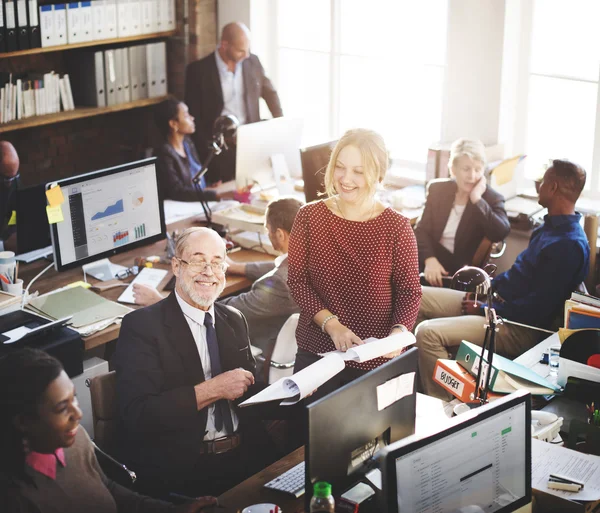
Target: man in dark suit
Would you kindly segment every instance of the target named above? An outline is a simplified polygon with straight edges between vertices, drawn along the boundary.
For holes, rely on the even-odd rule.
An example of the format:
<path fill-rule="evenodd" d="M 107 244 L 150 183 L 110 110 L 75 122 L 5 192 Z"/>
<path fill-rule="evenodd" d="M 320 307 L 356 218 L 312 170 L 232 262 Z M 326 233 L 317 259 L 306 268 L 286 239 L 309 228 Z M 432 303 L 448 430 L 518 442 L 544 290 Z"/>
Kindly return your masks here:
<path fill-rule="evenodd" d="M 169 491 L 194 496 L 210 494 L 218 495 L 268 464 L 268 444 L 261 424 L 250 418 L 252 411 L 238 409 L 235 405 L 253 390 L 255 363 L 251 353 L 246 322 L 239 310 L 214 302 L 225 287 L 225 244 L 215 231 L 205 228 L 190 228 L 178 238 L 172 269 L 177 278 L 175 292 L 159 303 L 131 313 L 124 318 L 114 360 L 117 377 L 117 396 L 120 424 L 121 458 L 139 475 L 140 491 L 156 496 L 165 496 Z"/>
<path fill-rule="evenodd" d="M 193 137 L 201 159 L 205 160 L 213 133 L 213 124 L 220 115 L 234 114 L 242 124 L 260 121 L 259 106 L 260 97 L 264 98 L 273 117 L 281 117 L 283 113 L 278 95 L 271 81 L 266 77 L 264 69 L 257 56 L 250 53 L 250 32 L 243 23 L 230 23 L 223 28 L 220 44 L 215 52 L 202 59 L 189 64 L 186 71 L 185 100 L 191 115 L 196 118 L 197 129 Z M 235 179 L 235 144 L 229 149 L 213 159 L 206 176 L 208 183 Z"/>

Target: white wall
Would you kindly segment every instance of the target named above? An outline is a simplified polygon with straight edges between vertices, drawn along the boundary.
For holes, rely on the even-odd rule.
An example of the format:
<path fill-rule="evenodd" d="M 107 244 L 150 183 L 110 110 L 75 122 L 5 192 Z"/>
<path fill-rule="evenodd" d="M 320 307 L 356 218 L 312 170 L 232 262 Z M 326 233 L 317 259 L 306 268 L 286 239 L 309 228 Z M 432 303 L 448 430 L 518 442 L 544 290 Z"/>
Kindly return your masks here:
<path fill-rule="evenodd" d="M 238 21 L 245 24 L 252 30 L 250 21 L 251 17 L 250 12 L 251 12 L 250 5 L 252 0 L 218 0 L 217 18 L 218 28 L 218 35 L 219 39 L 223 27 L 228 23 Z"/>
<path fill-rule="evenodd" d="M 448 17 L 447 68 L 442 127 L 442 141 L 450 142 L 460 137 L 475 137 L 481 139 L 486 146 L 499 143 L 499 131 L 502 67 L 503 60 L 505 0 L 449 0 Z"/>

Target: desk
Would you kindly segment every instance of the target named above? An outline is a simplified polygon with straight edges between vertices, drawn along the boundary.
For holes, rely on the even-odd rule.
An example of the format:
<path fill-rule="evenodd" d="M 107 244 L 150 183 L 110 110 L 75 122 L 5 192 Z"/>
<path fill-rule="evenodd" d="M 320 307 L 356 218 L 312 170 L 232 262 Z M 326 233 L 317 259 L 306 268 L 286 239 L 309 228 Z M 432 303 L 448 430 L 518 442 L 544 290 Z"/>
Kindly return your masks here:
<path fill-rule="evenodd" d="M 36 281 L 32 288 L 43 294 L 77 281 L 83 280 L 83 274 L 80 267 L 59 273 L 53 267 Z M 165 254 L 166 241 L 164 240 L 110 257 L 113 263 L 129 267 L 133 265 L 135 257 L 140 257 Z M 85 348 L 87 350 L 107 343 L 119 337 L 120 325 L 112 325 L 99 332 L 84 338 Z M 243 276 L 234 275 L 227 276 L 226 286 L 223 292 L 223 296 L 237 293 L 250 287 L 252 282 Z M 26 284 L 49 264 L 47 260 L 39 260 L 28 264 L 21 264 L 19 268 L 19 277 L 23 279 Z M 233 260 L 243 262 L 252 262 L 275 259 L 271 255 L 243 249 L 230 255 Z M 108 299 L 116 301 L 120 294 L 124 291 L 124 287 L 115 287 L 99 294 Z M 168 226 L 168 230 L 182 230 L 194 225 L 191 218 Z M 171 277 L 170 264 L 158 264 L 157 267 L 170 270 L 161 284 L 161 290 Z M 88 281 L 93 285 L 103 283 L 88 275 Z M 125 283 L 132 281 L 134 277 L 124 280 Z M 127 305 L 137 309 L 137 305 Z"/>
<path fill-rule="evenodd" d="M 304 448 L 301 447 L 238 485 L 232 489 L 219 496 L 219 503 L 222 507 L 205 510 L 216 513 L 237 513 L 249 505 L 261 503 L 276 503 L 285 513 L 304 513 L 304 495 L 296 499 L 283 493 L 264 488 L 264 484 L 270 481 L 304 460 Z M 452 416 L 452 411 L 444 401 L 417 393 L 415 432 L 423 436 L 442 429 Z"/>

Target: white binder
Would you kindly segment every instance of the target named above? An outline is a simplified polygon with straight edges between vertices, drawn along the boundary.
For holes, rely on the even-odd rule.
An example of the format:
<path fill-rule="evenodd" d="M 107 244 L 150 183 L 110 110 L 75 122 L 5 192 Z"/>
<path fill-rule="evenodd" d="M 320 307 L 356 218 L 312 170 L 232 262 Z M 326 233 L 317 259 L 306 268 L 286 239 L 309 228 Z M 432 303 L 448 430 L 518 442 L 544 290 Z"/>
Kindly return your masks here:
<path fill-rule="evenodd" d="M 176 0 L 162 0 L 167 2 L 167 26 L 163 29 L 168 31 L 175 30 L 176 26 L 175 2 Z"/>
<path fill-rule="evenodd" d="M 116 38 L 118 35 L 118 26 L 117 7 L 116 0 L 103 0 L 105 4 L 105 26 L 106 38 Z"/>
<path fill-rule="evenodd" d="M 65 45 L 68 43 L 67 34 L 67 17 L 66 4 L 55 4 L 53 7 L 54 20 L 55 40 L 55 45 Z"/>
<path fill-rule="evenodd" d="M 70 44 L 82 42 L 82 27 L 81 12 L 79 2 L 71 2 L 66 4 L 67 6 L 67 42 Z"/>
<path fill-rule="evenodd" d="M 147 44 L 147 49 L 146 54 L 147 58 L 148 80 L 148 97 L 150 98 L 159 97 L 167 94 L 166 73 L 166 46 L 164 42 L 157 43 L 151 43 Z"/>
<path fill-rule="evenodd" d="M 126 49 L 128 51 L 129 67 L 130 100 L 133 101 L 140 99 L 139 75 L 139 71 L 138 56 L 137 46 L 133 46 Z"/>
<path fill-rule="evenodd" d="M 158 81 L 157 96 L 166 96 L 168 92 L 167 81 L 167 67 L 166 46 L 166 42 L 158 42 L 160 43 L 155 43 L 155 47 L 158 76 Z"/>
<path fill-rule="evenodd" d="M 147 45 L 141 45 L 136 47 L 137 59 L 137 67 L 139 86 L 139 99 L 148 98 L 148 79 L 147 56 Z"/>
<path fill-rule="evenodd" d="M 153 0 L 140 0 L 141 10 L 141 34 L 147 34 L 153 32 Z"/>
<path fill-rule="evenodd" d="M 115 48 L 114 51 L 114 66 L 115 74 L 116 96 L 116 104 L 122 104 L 124 95 L 123 91 L 122 68 L 122 53 L 121 48 Z"/>
<path fill-rule="evenodd" d="M 94 40 L 93 27 L 92 3 L 90 0 L 80 1 L 81 32 L 81 41 L 85 42 Z"/>
<path fill-rule="evenodd" d="M 55 41 L 54 14 L 52 5 L 43 5 L 39 7 L 39 15 L 41 30 L 41 39 L 42 47 L 49 47 L 57 44 Z"/>
<path fill-rule="evenodd" d="M 106 102 L 107 106 L 112 106 L 118 104 L 117 95 L 117 81 L 115 63 L 115 50 L 106 50 L 104 53 L 105 73 L 106 95 Z"/>
<path fill-rule="evenodd" d="M 130 80 L 130 74 L 128 52 L 128 48 L 120 48 L 121 70 L 121 80 L 122 86 L 121 103 L 127 103 L 131 101 Z"/>
<path fill-rule="evenodd" d="M 142 34 L 142 17 L 141 0 L 129 0 L 131 17 L 130 20 L 130 35 L 138 35 Z"/>
<path fill-rule="evenodd" d="M 104 72 L 105 69 L 104 64 L 104 55 L 102 51 L 98 51 L 94 53 L 95 82 L 97 102 L 97 107 L 106 107 L 106 92 Z"/>
<path fill-rule="evenodd" d="M 118 23 L 117 34 L 118 37 L 127 37 L 131 35 L 131 5 L 129 0 L 117 0 L 117 19 Z"/>
<path fill-rule="evenodd" d="M 167 26 L 168 16 L 168 0 L 154 0 L 155 4 L 155 32 L 163 32 L 168 30 Z"/>
<path fill-rule="evenodd" d="M 106 19 L 106 11 L 105 0 L 94 0 L 91 2 L 92 14 L 93 36 L 93 40 L 100 40 L 108 38 L 107 32 L 105 27 Z"/>

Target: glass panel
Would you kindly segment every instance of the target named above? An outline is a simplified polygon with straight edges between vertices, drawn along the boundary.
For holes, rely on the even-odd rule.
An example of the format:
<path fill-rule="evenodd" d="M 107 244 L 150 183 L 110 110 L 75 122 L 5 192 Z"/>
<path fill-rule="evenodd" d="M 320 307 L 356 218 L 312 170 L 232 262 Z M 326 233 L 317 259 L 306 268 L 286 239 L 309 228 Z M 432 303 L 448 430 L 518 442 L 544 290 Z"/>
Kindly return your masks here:
<path fill-rule="evenodd" d="M 330 33 L 331 19 L 330 0 L 279 0 L 277 5 L 278 13 L 278 45 L 284 47 L 320 51 L 329 51 L 331 39 Z"/>
<path fill-rule="evenodd" d="M 393 66 L 398 60 L 416 62 L 420 64 L 434 64 L 443 65 L 445 61 L 447 18 L 447 0 L 426 0 L 410 1 L 388 0 L 342 0 L 340 4 L 341 54 L 358 55 L 380 57 L 385 56 L 389 59 L 388 66 Z"/>
<path fill-rule="evenodd" d="M 560 79 L 532 76 L 530 80 L 527 142 L 526 177 L 534 179 L 542 175 L 542 166 L 551 158 L 566 158 L 582 165 L 588 173 L 587 185 L 589 186 L 594 142 L 594 129 L 596 112 L 597 84 Z"/>
<path fill-rule="evenodd" d="M 370 128 L 379 132 L 384 138 L 393 158 L 417 162 L 425 162 L 429 145 L 440 138 L 441 130 L 442 96 L 444 68 L 431 66 L 416 66 L 390 69 L 382 59 L 355 57 L 341 57 L 340 102 L 340 134 L 347 129 L 354 127 Z"/>
<path fill-rule="evenodd" d="M 284 115 L 291 117 L 298 117 L 304 119 L 303 140 L 303 146 L 322 143 L 330 140 L 330 125 L 329 121 L 330 105 L 329 92 L 330 88 L 329 65 L 329 55 L 321 53 L 297 50 L 281 49 L 279 53 L 279 93 L 281 98 Z"/>
<path fill-rule="evenodd" d="M 600 19 L 600 2 L 596 0 L 536 0 L 534 6 L 532 44 L 531 71 L 535 73 L 560 75 L 598 81 L 598 66 L 600 59 L 600 31 L 597 24 Z"/>

